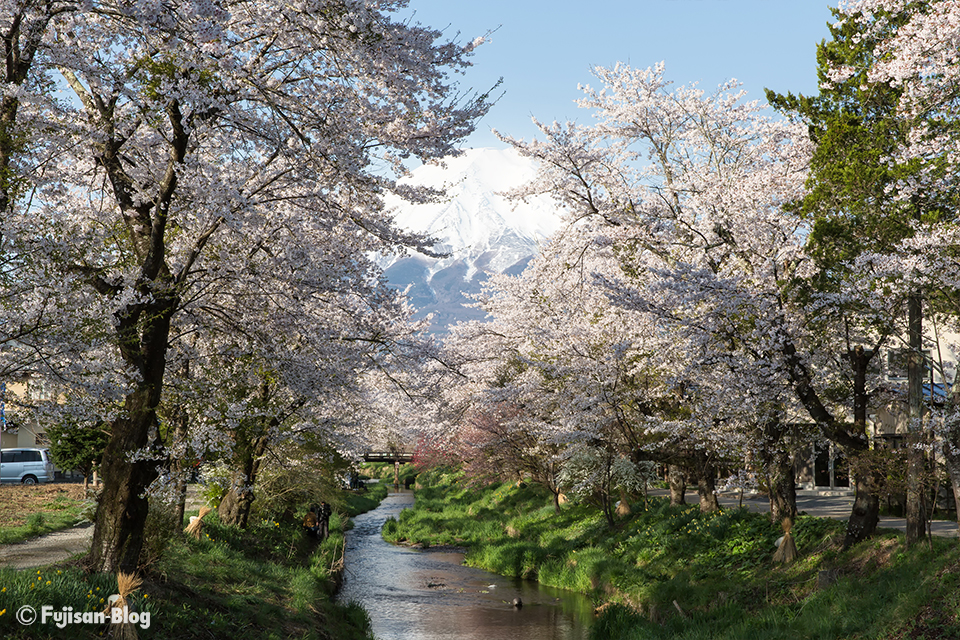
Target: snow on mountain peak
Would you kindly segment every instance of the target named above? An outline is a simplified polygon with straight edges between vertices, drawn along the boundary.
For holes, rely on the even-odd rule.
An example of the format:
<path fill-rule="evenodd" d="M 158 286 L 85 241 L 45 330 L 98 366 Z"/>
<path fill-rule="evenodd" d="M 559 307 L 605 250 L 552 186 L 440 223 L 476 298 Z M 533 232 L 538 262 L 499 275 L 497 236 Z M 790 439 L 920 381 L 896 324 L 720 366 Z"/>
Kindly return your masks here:
<path fill-rule="evenodd" d="M 424 165 L 413 170 L 401 183 L 445 189 L 446 196 L 442 201 L 415 205 L 392 198 L 388 203 L 396 208 L 395 221 L 399 227 L 418 232 L 425 232 L 439 239 L 438 249 L 450 253 L 451 257 L 436 264 L 435 268 L 442 268 L 452 261 L 462 260 L 469 266 L 465 279 L 471 279 L 480 267 L 476 261 L 485 254 L 489 259 L 483 267 L 488 270 L 501 271 L 534 254 L 541 243 L 560 227 L 560 216 L 555 202 L 543 195 L 525 202 L 511 201 L 499 193 L 521 186 L 533 178 L 536 170 L 534 162 L 511 149 L 466 149 L 460 156 L 445 159 L 443 165 L 435 164 Z"/>

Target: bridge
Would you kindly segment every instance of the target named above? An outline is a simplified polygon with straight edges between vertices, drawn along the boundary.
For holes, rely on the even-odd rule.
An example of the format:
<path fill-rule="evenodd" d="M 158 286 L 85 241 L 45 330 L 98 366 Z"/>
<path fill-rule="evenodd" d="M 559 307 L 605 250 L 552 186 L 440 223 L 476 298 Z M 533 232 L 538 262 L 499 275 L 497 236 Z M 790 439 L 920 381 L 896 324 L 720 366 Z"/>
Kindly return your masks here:
<path fill-rule="evenodd" d="M 373 452 L 372 451 L 364 453 L 364 462 L 392 462 L 394 466 L 395 480 L 394 485 L 399 487 L 399 471 L 401 463 L 409 463 L 413 461 L 414 453 L 399 451 Z"/>
<path fill-rule="evenodd" d="M 385 452 L 366 452 L 363 457 L 365 462 L 392 462 L 397 464 L 413 462 L 414 457 L 413 453 L 398 451 L 389 451 Z"/>

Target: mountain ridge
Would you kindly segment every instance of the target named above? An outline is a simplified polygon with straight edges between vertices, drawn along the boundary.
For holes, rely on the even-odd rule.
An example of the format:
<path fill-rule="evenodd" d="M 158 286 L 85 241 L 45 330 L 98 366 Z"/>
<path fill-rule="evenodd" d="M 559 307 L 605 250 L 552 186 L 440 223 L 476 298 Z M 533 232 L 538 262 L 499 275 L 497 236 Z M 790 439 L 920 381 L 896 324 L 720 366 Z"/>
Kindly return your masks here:
<path fill-rule="evenodd" d="M 550 235 L 561 226 L 561 211 L 548 195 L 512 202 L 502 193 L 520 186 L 534 177 L 536 170 L 535 162 L 510 149 L 465 149 L 461 155 L 415 169 L 400 183 L 446 189 L 446 196 L 435 203 L 409 204 L 398 198 L 387 200 L 394 208 L 397 227 L 439 238 L 434 250 L 451 255 L 437 260 L 420 254 L 401 256 L 382 256 L 378 261 L 390 285 L 407 290 L 408 298 L 419 311 L 419 317 L 434 313 L 433 330 L 443 332 L 458 321 L 481 319 L 486 315 L 482 310 L 463 306 L 472 302 L 468 295 L 479 293 L 490 272 L 519 274 Z"/>

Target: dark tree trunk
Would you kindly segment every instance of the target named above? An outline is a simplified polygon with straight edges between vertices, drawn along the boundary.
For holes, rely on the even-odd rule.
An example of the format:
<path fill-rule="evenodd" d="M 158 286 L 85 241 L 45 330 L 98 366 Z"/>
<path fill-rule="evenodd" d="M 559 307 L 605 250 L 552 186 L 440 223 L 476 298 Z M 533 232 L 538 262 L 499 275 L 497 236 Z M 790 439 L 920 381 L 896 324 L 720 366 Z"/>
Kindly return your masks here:
<path fill-rule="evenodd" d="M 178 531 L 184 527 L 185 507 L 187 492 L 188 474 L 192 472 L 191 462 L 189 456 L 179 455 L 171 464 L 176 486 L 176 501 L 174 509 L 174 521 Z M 181 449 L 177 445 L 183 444 L 187 440 L 189 425 L 189 414 L 181 405 L 176 411 L 172 419 L 174 427 L 173 443 L 176 449 Z"/>
<path fill-rule="evenodd" d="M 837 421 L 822 402 L 813 386 L 810 374 L 798 354 L 790 336 L 782 333 L 782 352 L 789 376 L 799 399 L 826 437 L 843 448 L 849 457 L 869 450 L 865 432 L 866 409 L 865 372 L 869 359 L 860 346 L 853 350 L 855 383 L 854 395 L 855 423 L 853 432 L 848 431 L 841 423 Z M 863 498 L 855 503 L 848 525 L 847 540 L 858 542 L 873 534 L 879 517 L 879 500 L 876 495 L 870 496 L 871 483 L 868 477 L 863 486 Z M 860 493 L 861 479 L 857 479 L 858 497 Z"/>
<path fill-rule="evenodd" d="M 605 496 L 602 499 L 602 510 L 605 518 L 609 527 L 612 528 L 616 525 L 616 520 L 614 514 L 614 510 L 611 504 L 609 497 Z"/>
<path fill-rule="evenodd" d="M 853 479 L 855 488 L 855 500 L 845 533 L 844 548 L 849 548 L 873 535 L 879 522 L 880 492 L 884 479 L 874 464 L 861 464 Z M 865 438 L 844 448 L 850 459 L 859 456 L 871 456 L 866 437 L 867 404 L 866 379 L 866 372 L 871 358 L 862 346 L 858 345 L 850 351 L 850 355 L 854 376 L 854 431 Z"/>
<path fill-rule="evenodd" d="M 157 476 L 156 463 L 151 460 L 129 461 L 130 454 L 146 447 L 151 428 L 155 428 L 155 406 L 150 388 L 142 388 L 127 397 L 125 417 L 116 420 L 101 462 L 103 485 L 96 512 L 94 533 L 87 565 L 94 571 L 112 573 L 118 571 L 135 572 L 138 567 L 148 506 L 144 492 Z"/>
<path fill-rule="evenodd" d="M 685 496 L 686 486 L 686 478 L 683 469 L 678 465 L 670 463 L 667 467 L 667 476 L 670 492 L 670 502 L 671 506 L 686 504 Z"/>
<path fill-rule="evenodd" d="M 789 427 L 782 422 L 777 415 L 765 423 L 763 431 L 764 449 L 761 454 L 765 462 L 771 518 L 774 523 L 781 522 L 787 517 L 794 523 L 797 514 L 796 499 L 796 477 L 793 459 Z"/>
<path fill-rule="evenodd" d="M 138 565 L 148 508 L 144 493 L 158 473 L 154 460 L 131 460 L 131 456 L 145 448 L 153 430 L 158 446 L 157 413 L 163 386 L 172 315 L 179 306 L 178 282 L 166 262 L 165 228 L 177 186 L 178 167 L 185 157 L 190 127 L 184 127 L 179 105 L 175 99 L 167 104 L 166 113 L 171 126 L 170 153 L 164 174 L 151 198 L 141 198 L 134 187 L 135 181 L 126 173 L 121 150 L 128 138 L 116 138 L 111 114 L 95 105 L 105 103 L 97 97 L 84 103 L 90 117 L 102 120 L 104 137 L 92 143 L 92 150 L 108 179 L 128 233 L 130 254 L 139 264 L 135 286 L 136 299 L 117 310 L 114 315 L 117 346 L 124 361 L 138 372 L 140 378 L 136 388 L 126 396 L 123 415 L 114 421 L 101 466 L 105 484 L 97 509 L 93 542 L 87 565 L 93 570 L 104 572 L 135 571 Z M 93 275 L 88 283 L 101 295 L 116 299 L 127 291 L 124 284 Z M 66 81 L 80 96 L 91 93 L 73 73 L 66 72 Z"/>
<path fill-rule="evenodd" d="M 866 539 L 874 533 L 878 525 L 880 504 L 879 493 L 877 488 L 883 480 L 881 477 L 875 477 L 878 471 L 870 469 L 861 471 L 855 475 L 855 498 L 853 508 L 847 526 L 843 546 L 848 548 Z"/>
<path fill-rule="evenodd" d="M 796 521 L 797 512 L 796 497 L 797 485 L 792 456 L 787 453 L 780 451 L 775 454 L 771 463 L 768 468 L 770 509 L 772 522 L 776 523 L 788 519 L 792 522 Z"/>
<path fill-rule="evenodd" d="M 719 510 L 719 506 L 718 497 L 716 491 L 716 469 L 706 454 L 702 453 L 697 454 L 698 462 L 696 470 L 697 476 L 697 487 L 700 505 L 700 511 L 703 513 L 711 513 Z"/>
<path fill-rule="evenodd" d="M 703 513 L 710 513 L 718 511 L 720 507 L 716 491 L 715 477 L 710 474 L 703 474 L 698 479 L 698 491 L 700 502 L 700 511 Z"/>
<path fill-rule="evenodd" d="M 922 298 L 916 294 L 909 297 L 908 304 L 909 356 L 908 361 L 908 394 L 910 423 L 909 427 L 906 505 L 906 542 L 908 546 L 925 539 L 927 528 L 926 523 L 927 519 L 924 496 L 925 482 L 925 453 L 921 447 L 922 439 L 920 423 L 922 416 L 923 393 L 922 388 L 924 369 L 922 350 Z"/>
<path fill-rule="evenodd" d="M 254 498 L 252 483 L 247 483 L 240 474 L 232 486 L 223 497 L 218 507 L 218 514 L 223 524 L 246 528 L 250 511 Z"/>
<path fill-rule="evenodd" d="M 265 436 L 260 436 L 246 451 L 236 478 L 231 488 L 222 499 L 218 509 L 218 513 L 223 523 L 229 525 L 243 528 L 247 527 L 250 511 L 255 498 L 253 490 L 257 477 L 261 459 L 266 450 L 269 439 Z"/>

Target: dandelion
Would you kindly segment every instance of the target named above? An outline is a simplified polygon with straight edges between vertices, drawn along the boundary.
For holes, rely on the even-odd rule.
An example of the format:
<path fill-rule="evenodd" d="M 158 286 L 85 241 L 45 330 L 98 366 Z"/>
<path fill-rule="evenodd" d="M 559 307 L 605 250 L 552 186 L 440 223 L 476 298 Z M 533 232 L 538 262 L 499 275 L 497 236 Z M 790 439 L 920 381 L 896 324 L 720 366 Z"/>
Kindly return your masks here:
<path fill-rule="evenodd" d="M 52 584 L 51 581 L 48 580 L 46 583 L 46 585 L 50 585 Z"/>
<path fill-rule="evenodd" d="M 6 611 L 5 607 L 3 610 L 0 610 L 0 616 L 4 615 Z"/>

